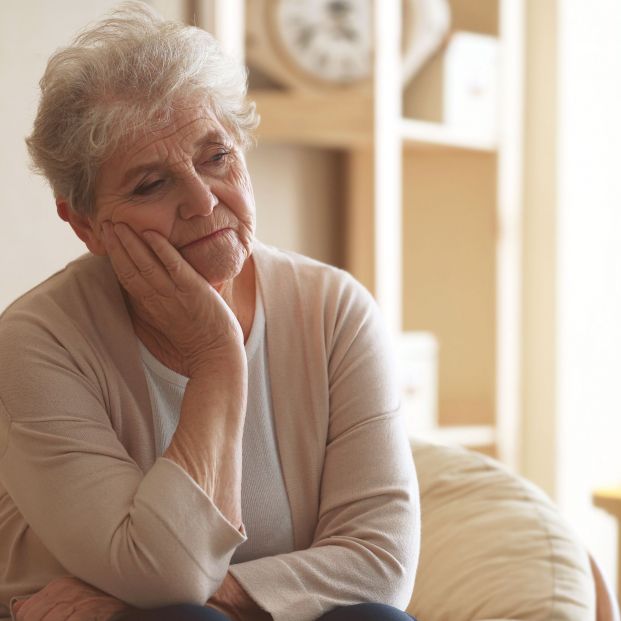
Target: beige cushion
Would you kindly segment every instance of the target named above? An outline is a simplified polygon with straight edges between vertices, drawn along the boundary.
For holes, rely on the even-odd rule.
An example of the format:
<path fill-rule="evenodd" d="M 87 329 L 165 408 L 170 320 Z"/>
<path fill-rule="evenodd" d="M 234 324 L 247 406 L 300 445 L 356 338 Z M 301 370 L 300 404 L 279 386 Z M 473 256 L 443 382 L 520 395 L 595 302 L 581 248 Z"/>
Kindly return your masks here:
<path fill-rule="evenodd" d="M 467 450 L 414 442 L 412 446 L 419 478 L 422 510 L 422 541 L 420 562 L 414 592 L 408 611 L 422 621 L 472 621 L 509 620 L 532 621 L 593 621 L 595 617 L 595 593 L 588 555 L 547 497 L 532 484 L 512 474 L 496 461 Z"/>

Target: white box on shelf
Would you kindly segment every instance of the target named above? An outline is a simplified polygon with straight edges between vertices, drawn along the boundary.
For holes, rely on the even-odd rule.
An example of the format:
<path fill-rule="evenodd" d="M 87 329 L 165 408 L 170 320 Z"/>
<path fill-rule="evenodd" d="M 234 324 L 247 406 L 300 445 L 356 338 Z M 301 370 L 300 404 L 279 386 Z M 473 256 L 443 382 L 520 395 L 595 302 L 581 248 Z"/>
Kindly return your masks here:
<path fill-rule="evenodd" d="M 438 361 L 438 347 L 436 338 L 433 334 L 426 332 L 404 332 L 400 334 L 397 346 L 401 386 L 401 410 L 406 418 L 409 436 L 436 428 L 438 423 L 437 415 L 438 387 L 437 375 Z"/>
<path fill-rule="evenodd" d="M 443 119 L 446 125 L 462 129 L 470 133 L 495 140 L 497 134 L 498 84 L 498 49 L 499 45 L 497 37 L 467 32 L 455 32 L 451 37 L 444 57 L 443 86 Z"/>

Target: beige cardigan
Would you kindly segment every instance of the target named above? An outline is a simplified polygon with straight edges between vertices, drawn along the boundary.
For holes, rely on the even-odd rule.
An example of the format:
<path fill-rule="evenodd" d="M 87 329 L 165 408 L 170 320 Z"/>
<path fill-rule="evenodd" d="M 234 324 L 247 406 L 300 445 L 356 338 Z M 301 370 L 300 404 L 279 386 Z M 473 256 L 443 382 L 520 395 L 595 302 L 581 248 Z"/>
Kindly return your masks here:
<path fill-rule="evenodd" d="M 107 259 L 88 255 L 73 262 L 10 306 L 0 320 L 0 617 L 8 615 L 10 597 L 34 593 L 56 577 L 72 574 L 131 604 L 146 608 L 177 602 L 205 603 L 224 577 L 234 550 L 244 539 L 189 476 L 172 461 L 156 456 L 150 401 L 135 337 L 115 275 Z M 399 415 L 397 390 L 379 314 L 369 294 L 346 273 L 311 260 L 256 243 L 254 257 L 265 304 L 268 354 L 277 444 L 293 519 L 295 552 L 234 565 L 229 568 L 249 594 L 278 621 L 310 621 L 336 605 L 366 601 L 383 602 L 405 608 L 411 595 L 418 558 L 420 527 L 418 492 L 407 439 Z"/>

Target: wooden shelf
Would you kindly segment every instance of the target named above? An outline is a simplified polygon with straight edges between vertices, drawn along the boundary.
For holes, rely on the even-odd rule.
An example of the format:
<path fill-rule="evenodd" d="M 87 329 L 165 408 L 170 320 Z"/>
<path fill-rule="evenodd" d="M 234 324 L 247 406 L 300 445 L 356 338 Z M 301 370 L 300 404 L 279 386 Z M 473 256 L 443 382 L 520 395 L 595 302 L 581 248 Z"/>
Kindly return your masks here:
<path fill-rule="evenodd" d="M 330 94 L 325 96 L 289 92 L 265 90 L 249 92 L 249 97 L 256 102 L 257 110 L 261 117 L 261 122 L 257 134 L 260 141 L 285 143 L 318 147 L 349 148 L 370 145 L 372 140 L 373 116 L 373 106 L 371 96 L 363 96 L 359 93 Z"/>
<path fill-rule="evenodd" d="M 593 494 L 593 501 L 596 506 L 616 516 L 621 520 L 621 487 L 609 487 L 607 488 L 601 488 L 596 490 Z"/>
<path fill-rule="evenodd" d="M 479 136 L 474 133 L 450 127 L 442 124 L 411 119 L 402 119 L 400 126 L 401 135 L 406 148 L 439 148 L 462 149 L 494 153 L 497 149 L 497 143 L 492 137 Z"/>
<path fill-rule="evenodd" d="M 271 90 L 254 90 L 248 96 L 256 102 L 261 121 L 258 131 L 258 138 L 264 142 L 285 143 L 309 146 L 351 149 L 371 145 L 373 140 L 373 104 L 371 96 L 355 92 L 347 92 L 340 94 L 318 95 Z M 411 119 L 402 119 L 398 127 L 406 148 L 459 149 L 494 153 L 498 145 L 493 139 L 445 126 L 441 124 Z"/>
<path fill-rule="evenodd" d="M 621 569 L 621 486 L 600 488 L 593 492 L 593 504 L 597 507 L 605 511 L 614 517 L 617 521 L 618 536 L 617 537 L 617 567 Z M 621 570 L 617 570 L 617 597 L 621 597 Z"/>

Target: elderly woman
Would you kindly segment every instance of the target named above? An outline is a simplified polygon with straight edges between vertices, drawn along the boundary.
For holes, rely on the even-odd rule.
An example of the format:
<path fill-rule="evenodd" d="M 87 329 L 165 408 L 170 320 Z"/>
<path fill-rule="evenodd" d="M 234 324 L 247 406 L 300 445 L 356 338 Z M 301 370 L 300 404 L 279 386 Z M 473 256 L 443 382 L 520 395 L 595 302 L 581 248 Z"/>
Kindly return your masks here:
<path fill-rule="evenodd" d="M 412 592 L 418 553 L 419 519 L 416 483 L 408 445 L 398 414 L 398 398 L 385 337 L 375 305 L 366 291 L 343 271 L 255 241 L 255 205 L 244 156 L 257 117 L 245 99 L 245 71 L 223 55 L 212 37 L 203 31 L 162 20 L 143 4 L 131 3 L 89 29 L 51 58 L 41 84 L 41 102 L 28 146 L 37 169 L 50 181 L 58 212 L 91 251 L 10 305 L 0 320 L 0 616 L 12 615 L 20 621 L 175 619 L 309 621 L 319 619 L 411 619 L 403 610 Z"/>

